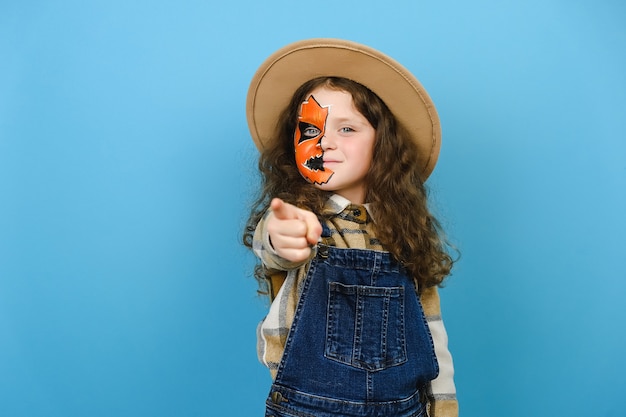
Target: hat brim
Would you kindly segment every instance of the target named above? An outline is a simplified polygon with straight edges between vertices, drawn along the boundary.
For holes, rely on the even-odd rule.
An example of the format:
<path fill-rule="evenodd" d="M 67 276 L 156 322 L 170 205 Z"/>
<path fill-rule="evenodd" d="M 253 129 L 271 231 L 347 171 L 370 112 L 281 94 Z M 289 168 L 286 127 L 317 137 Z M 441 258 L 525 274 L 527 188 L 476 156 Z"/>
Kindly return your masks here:
<path fill-rule="evenodd" d="M 345 40 L 321 38 L 301 41 L 285 46 L 274 53 L 259 67 L 252 80 L 248 91 L 246 107 L 248 126 L 253 139 L 258 149 L 263 150 L 275 137 L 277 121 L 281 113 L 289 103 L 294 92 L 306 81 L 323 76 L 343 77 L 357 82 L 369 88 L 382 99 L 399 122 L 409 134 L 418 147 L 419 158 L 416 162 L 421 169 L 421 176 L 424 181 L 433 170 L 439 154 L 441 138 L 440 122 L 433 102 L 421 84 L 406 68 L 390 57 L 368 46 Z"/>

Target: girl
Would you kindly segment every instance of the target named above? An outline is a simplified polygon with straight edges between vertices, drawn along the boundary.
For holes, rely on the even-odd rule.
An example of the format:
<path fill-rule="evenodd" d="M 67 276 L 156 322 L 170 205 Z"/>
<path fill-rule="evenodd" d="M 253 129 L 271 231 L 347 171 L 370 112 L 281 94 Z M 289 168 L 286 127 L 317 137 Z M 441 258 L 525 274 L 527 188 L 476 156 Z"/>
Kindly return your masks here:
<path fill-rule="evenodd" d="M 243 240 L 262 260 L 254 275 L 273 300 L 268 314 L 258 329 L 259 359 L 268 366 L 274 381 L 266 403 L 266 416 L 454 416 L 458 414 L 451 357 L 447 347 L 447 337 L 439 309 L 438 286 L 450 272 L 453 263 L 437 222 L 428 209 L 424 182 L 434 167 L 440 146 L 440 126 L 434 106 L 422 86 L 403 66 L 382 53 L 357 43 L 331 39 L 316 39 L 294 43 L 276 52 L 258 69 L 248 92 L 247 115 L 252 136 L 260 150 L 261 192 L 250 214 Z"/>

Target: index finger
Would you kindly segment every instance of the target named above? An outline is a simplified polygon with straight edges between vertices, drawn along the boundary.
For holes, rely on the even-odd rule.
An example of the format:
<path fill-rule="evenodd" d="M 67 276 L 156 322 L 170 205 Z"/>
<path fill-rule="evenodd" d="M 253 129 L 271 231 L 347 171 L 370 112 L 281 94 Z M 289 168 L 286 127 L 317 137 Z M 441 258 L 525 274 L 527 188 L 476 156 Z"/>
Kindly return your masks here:
<path fill-rule="evenodd" d="M 274 198 L 270 203 L 270 207 L 275 217 L 280 220 L 299 219 L 298 208 L 278 198 Z"/>

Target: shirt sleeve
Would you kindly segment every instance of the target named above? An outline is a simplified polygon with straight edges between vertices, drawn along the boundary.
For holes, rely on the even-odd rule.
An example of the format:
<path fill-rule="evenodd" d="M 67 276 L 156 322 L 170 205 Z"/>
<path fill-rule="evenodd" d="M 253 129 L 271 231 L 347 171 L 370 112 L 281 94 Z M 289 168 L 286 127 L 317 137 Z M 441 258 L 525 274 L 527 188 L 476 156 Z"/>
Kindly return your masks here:
<path fill-rule="evenodd" d="M 294 288 L 296 273 L 290 270 L 285 281 L 271 305 L 267 316 L 259 324 L 257 328 L 257 352 L 259 360 L 263 364 L 269 369 L 272 379 L 276 377 L 278 366 L 281 360 L 290 326 L 294 315 L 296 301 Z"/>
<path fill-rule="evenodd" d="M 454 370 L 452 357 L 448 347 L 448 337 L 441 315 L 440 300 L 437 286 L 423 290 L 421 296 L 421 300 L 426 318 L 433 340 L 436 355 L 439 365 L 439 374 L 437 378 L 431 382 L 429 392 L 429 417 L 458 417 L 458 403 L 456 395 L 456 390 L 454 382 Z"/>
<path fill-rule="evenodd" d="M 286 271 L 285 279 L 271 305 L 267 315 L 257 328 L 257 352 L 260 362 L 267 366 L 273 379 L 276 377 L 278 366 L 282 357 L 286 340 L 293 318 L 298 300 L 297 283 L 302 270 L 307 261 L 296 263 L 288 261 L 277 255 L 270 243 L 269 236 L 266 230 L 267 212 L 257 226 L 253 239 L 253 250 L 270 273 L 274 271 Z"/>

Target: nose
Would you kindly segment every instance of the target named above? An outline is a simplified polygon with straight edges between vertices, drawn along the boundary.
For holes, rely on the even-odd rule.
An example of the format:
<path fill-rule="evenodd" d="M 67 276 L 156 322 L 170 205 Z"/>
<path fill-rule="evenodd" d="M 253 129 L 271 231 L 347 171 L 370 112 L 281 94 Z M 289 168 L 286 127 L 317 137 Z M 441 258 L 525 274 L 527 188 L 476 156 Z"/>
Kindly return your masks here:
<path fill-rule="evenodd" d="M 336 148 L 336 144 L 335 139 L 330 136 L 326 133 L 320 140 L 320 145 L 323 151 L 325 151 L 328 149 L 334 149 Z"/>

